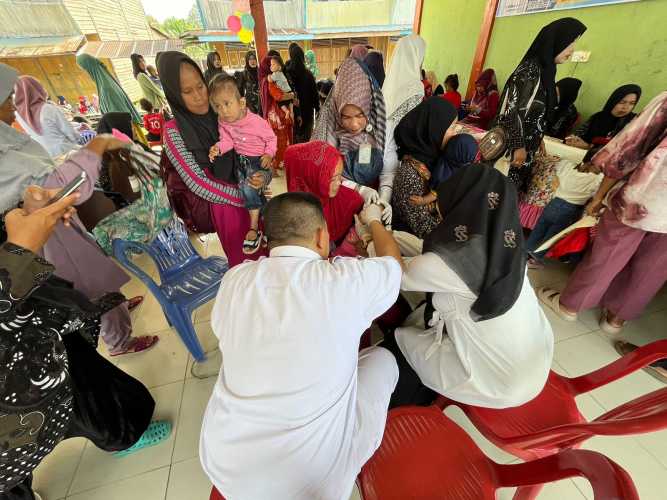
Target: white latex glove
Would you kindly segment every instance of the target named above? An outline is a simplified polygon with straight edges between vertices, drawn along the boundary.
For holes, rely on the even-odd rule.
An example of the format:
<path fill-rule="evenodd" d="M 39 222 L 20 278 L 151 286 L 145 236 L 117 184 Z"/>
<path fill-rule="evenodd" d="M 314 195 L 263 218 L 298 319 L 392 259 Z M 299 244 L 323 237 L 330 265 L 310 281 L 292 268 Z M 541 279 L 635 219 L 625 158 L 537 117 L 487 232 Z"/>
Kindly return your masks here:
<path fill-rule="evenodd" d="M 364 200 L 364 205 L 367 206 L 373 204 L 378 203 L 380 199 L 379 194 L 376 190 L 366 186 L 359 185 L 358 190 L 359 194 L 361 195 Z"/>
<path fill-rule="evenodd" d="M 381 196 L 377 203 L 382 207 L 382 220 L 385 226 L 390 226 L 392 221 L 392 207 L 389 201 L 384 199 Z"/>
<path fill-rule="evenodd" d="M 358 215 L 354 215 L 355 225 L 355 229 L 359 238 L 365 243 L 363 244 L 367 244 L 372 240 L 372 236 L 368 227 L 368 226 L 361 222 Z"/>
<path fill-rule="evenodd" d="M 372 222 L 375 221 L 382 223 L 382 209 L 379 205 L 375 204 L 368 204 L 362 211 L 359 215 L 359 219 L 363 224 L 368 225 Z"/>

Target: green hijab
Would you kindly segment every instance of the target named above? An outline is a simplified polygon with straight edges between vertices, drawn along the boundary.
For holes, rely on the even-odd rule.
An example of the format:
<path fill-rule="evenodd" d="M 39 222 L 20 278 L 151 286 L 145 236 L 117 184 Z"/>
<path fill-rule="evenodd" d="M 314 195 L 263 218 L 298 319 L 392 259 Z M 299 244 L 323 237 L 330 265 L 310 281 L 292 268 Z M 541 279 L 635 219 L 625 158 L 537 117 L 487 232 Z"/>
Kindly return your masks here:
<path fill-rule="evenodd" d="M 305 53 L 305 64 L 308 69 L 313 75 L 317 79 L 319 75 L 319 68 L 317 63 L 316 56 L 313 50 L 307 50 Z"/>
<path fill-rule="evenodd" d="M 97 88 L 100 101 L 100 109 L 103 114 L 110 112 L 126 112 L 130 113 L 134 122 L 138 124 L 142 123 L 141 117 L 127 95 L 119 84 L 113 77 L 101 61 L 87 54 L 81 54 L 76 57 L 77 64 L 88 73 L 95 83 Z"/>

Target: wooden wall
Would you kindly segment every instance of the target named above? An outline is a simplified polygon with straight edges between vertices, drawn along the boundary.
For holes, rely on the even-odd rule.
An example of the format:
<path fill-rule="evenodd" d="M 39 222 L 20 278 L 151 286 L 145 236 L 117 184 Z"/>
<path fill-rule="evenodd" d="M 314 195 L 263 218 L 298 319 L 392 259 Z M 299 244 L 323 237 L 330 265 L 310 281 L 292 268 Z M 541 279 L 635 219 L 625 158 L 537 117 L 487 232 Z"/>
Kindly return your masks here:
<path fill-rule="evenodd" d="M 97 33 L 102 41 L 119 40 L 152 39 L 151 31 L 147 23 L 141 0 L 63 0 L 66 7 L 84 34 Z"/>

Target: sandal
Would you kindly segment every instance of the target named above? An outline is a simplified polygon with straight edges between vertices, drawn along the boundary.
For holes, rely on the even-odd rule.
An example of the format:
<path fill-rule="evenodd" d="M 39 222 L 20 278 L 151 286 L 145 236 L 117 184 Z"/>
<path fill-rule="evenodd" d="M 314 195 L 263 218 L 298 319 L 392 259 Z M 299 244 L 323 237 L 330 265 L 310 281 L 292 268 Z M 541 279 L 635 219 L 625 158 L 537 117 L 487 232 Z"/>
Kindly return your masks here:
<path fill-rule="evenodd" d="M 601 330 L 608 334 L 613 335 L 620 333 L 623 329 L 625 325 L 625 321 L 624 320 L 620 326 L 611 322 L 608 320 L 609 312 L 605 310 L 602 313 L 599 323 Z"/>
<path fill-rule="evenodd" d="M 561 293 L 550 288 L 542 287 L 537 290 L 537 294 L 540 301 L 554 311 L 558 317 L 566 321 L 573 322 L 577 320 L 577 314 L 574 314 L 563 311 L 560 306 L 560 299 Z"/>
<path fill-rule="evenodd" d="M 662 362 L 659 361 L 648 366 L 644 366 L 643 370 L 650 375 L 663 383 L 667 384 L 667 370 L 661 366 L 655 366 L 659 364 L 662 365 Z M 628 342 L 622 341 L 618 341 L 614 342 L 614 348 L 622 357 L 632 352 L 638 348 L 637 346 Z"/>
<path fill-rule="evenodd" d="M 110 354 L 111 357 L 118 356 L 128 354 L 138 353 L 149 349 L 155 345 L 159 340 L 159 336 L 142 336 L 140 337 L 134 337 L 129 339 L 124 349 L 120 351 L 112 352 Z"/>
<path fill-rule="evenodd" d="M 128 306 L 128 310 L 131 311 L 137 307 L 143 302 L 144 298 L 144 296 L 136 296 L 131 298 L 127 300 Z"/>
<path fill-rule="evenodd" d="M 263 238 L 263 236 L 261 232 L 255 229 L 251 229 L 249 232 L 251 231 L 255 233 L 255 238 L 251 240 L 247 239 L 244 239 L 243 246 L 243 254 L 253 254 L 258 251 L 261 245 Z"/>
<path fill-rule="evenodd" d="M 142 449 L 157 445 L 169 438 L 172 428 L 172 424 L 167 421 L 156 421 L 150 423 L 148 427 L 136 443 L 129 448 L 114 453 L 114 456 L 121 458 L 134 453 Z"/>

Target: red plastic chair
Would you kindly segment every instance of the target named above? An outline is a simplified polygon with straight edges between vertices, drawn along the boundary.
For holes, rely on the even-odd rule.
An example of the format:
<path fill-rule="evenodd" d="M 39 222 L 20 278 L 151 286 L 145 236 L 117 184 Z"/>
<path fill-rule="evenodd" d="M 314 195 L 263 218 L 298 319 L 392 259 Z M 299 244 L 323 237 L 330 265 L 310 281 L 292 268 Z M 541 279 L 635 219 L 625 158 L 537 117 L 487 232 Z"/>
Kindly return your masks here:
<path fill-rule="evenodd" d="M 528 463 L 508 465 L 500 465 L 487 458 L 463 429 L 446 417 L 437 406 L 427 407 L 403 407 L 390 411 L 382 443 L 379 449 L 362 469 L 357 481 L 364 500 L 432 500 L 474 500 L 495 499 L 495 490 L 501 487 L 512 487 L 553 481 L 576 476 L 586 477 L 592 485 L 596 500 L 632 500 L 640 499 L 631 478 L 624 469 L 600 453 L 584 450 L 568 450 Z"/>
<path fill-rule="evenodd" d="M 667 428 L 667 388 L 657 390 L 626 403 L 588 422 L 578 410 L 574 397 L 612 382 L 667 356 L 667 339 L 646 345 L 606 366 L 588 374 L 573 378 L 562 376 L 552 371 L 542 392 L 532 401 L 519 407 L 499 410 L 469 406 L 440 396 L 435 404 L 442 409 L 449 405 L 459 406 L 483 435 L 500 448 L 524 460 L 530 460 L 551 455 L 565 449 L 579 447 L 584 440 L 596 435 L 627 435 L 651 432 Z M 518 489 L 515 499 L 533 499 L 542 487 L 538 486 Z"/>

